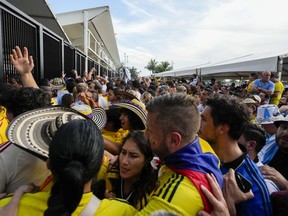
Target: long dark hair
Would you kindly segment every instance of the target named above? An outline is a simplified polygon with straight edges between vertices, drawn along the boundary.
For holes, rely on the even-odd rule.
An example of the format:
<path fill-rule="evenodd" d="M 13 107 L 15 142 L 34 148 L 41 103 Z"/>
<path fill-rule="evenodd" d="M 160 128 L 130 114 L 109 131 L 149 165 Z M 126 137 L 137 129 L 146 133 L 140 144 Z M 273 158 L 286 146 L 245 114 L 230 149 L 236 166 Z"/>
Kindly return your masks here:
<path fill-rule="evenodd" d="M 150 194 L 155 187 L 155 186 L 157 179 L 157 171 L 153 170 L 152 165 L 151 167 L 150 162 L 153 158 L 153 155 L 152 150 L 148 142 L 145 138 L 144 136 L 144 132 L 140 131 L 132 131 L 127 135 L 123 141 L 123 145 L 124 147 L 126 141 L 130 139 L 134 141 L 142 154 L 144 154 L 145 160 L 145 164 L 141 173 L 138 179 L 134 184 L 133 187 L 134 191 L 133 193 L 132 200 L 129 200 L 129 203 L 136 208 L 139 202 L 142 205 L 143 199 L 145 199 L 145 194 Z M 146 199 L 143 204 L 147 204 L 148 200 L 147 201 Z M 140 209 L 144 207 L 145 206 L 141 206 L 140 205 Z"/>
<path fill-rule="evenodd" d="M 58 215 L 58 216 L 71 215 L 77 207 L 82 197 L 85 184 L 98 174 L 102 161 L 104 150 L 103 139 L 99 130 L 96 125 L 89 120 L 73 120 L 59 128 L 52 140 L 49 149 L 49 166 L 54 177 L 54 183 L 51 190 L 51 194 L 48 200 L 48 208 L 43 215 L 47 216 Z"/>

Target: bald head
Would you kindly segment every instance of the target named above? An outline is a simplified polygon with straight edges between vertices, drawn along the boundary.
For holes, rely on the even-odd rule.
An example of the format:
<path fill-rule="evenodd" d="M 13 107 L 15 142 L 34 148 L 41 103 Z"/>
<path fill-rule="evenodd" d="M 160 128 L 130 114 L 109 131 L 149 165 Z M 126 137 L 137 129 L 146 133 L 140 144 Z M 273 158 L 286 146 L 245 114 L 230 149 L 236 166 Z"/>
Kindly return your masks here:
<path fill-rule="evenodd" d="M 267 82 L 270 81 L 271 73 L 270 71 L 266 71 L 262 72 L 262 76 L 261 74 L 262 80 L 263 82 Z"/>

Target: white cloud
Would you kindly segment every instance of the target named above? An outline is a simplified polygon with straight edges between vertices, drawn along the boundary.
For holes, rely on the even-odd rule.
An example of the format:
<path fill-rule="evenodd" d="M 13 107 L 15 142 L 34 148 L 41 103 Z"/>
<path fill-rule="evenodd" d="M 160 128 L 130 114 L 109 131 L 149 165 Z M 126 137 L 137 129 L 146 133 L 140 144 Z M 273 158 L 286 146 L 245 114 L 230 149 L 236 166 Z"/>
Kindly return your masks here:
<path fill-rule="evenodd" d="M 125 52 L 129 58 L 128 66 L 134 66 L 140 71 L 148 71 L 144 68 L 150 59 L 156 59 L 158 62 L 166 60 L 171 62 L 173 60 L 175 69 L 210 62 L 215 62 L 233 58 L 253 53 L 266 53 L 270 52 L 288 50 L 287 42 L 288 28 L 288 17 L 286 12 L 288 7 L 288 0 L 282 0 L 180 0 L 136 0 L 106 1 L 102 0 L 92 1 L 82 0 L 81 5 L 88 1 L 90 5 L 94 2 L 103 2 L 103 5 L 110 4 L 112 18 L 118 46 L 120 58 L 123 62 Z M 69 4 L 73 2 L 79 4 L 80 1 L 69 0 Z M 61 5 L 58 0 L 56 5 Z"/>
<path fill-rule="evenodd" d="M 199 5 L 199 1 L 166 1 L 162 0 L 154 1 L 151 0 L 147 1 L 133 1 L 133 8 L 130 3 L 130 8 L 136 11 L 134 13 L 135 19 L 131 23 L 121 23 L 122 28 L 123 38 L 121 50 L 126 50 L 126 53 L 131 54 L 130 65 L 139 65 L 139 70 L 144 71 L 144 67 L 151 58 L 155 58 L 159 61 L 167 60 L 175 63 L 175 68 L 179 68 L 204 63 L 210 61 L 215 62 L 248 54 L 282 50 L 288 48 L 286 44 L 286 38 L 288 34 L 288 17 L 286 14 L 286 9 L 288 5 L 288 1 L 284 0 L 277 0 L 273 1 L 267 0 L 239 0 L 215 1 L 204 0 Z M 128 38 L 129 43 L 125 42 Z"/>

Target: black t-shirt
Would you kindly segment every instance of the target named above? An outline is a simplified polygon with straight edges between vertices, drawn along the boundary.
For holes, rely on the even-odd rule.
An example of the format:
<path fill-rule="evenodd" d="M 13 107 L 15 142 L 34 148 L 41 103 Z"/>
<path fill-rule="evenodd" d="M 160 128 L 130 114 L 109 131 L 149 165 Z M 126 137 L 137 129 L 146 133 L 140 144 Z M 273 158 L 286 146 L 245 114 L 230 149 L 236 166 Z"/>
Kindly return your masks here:
<path fill-rule="evenodd" d="M 273 167 L 279 172 L 288 180 L 288 154 L 283 153 L 280 149 L 279 149 L 273 158 L 268 164 L 269 166 Z"/>

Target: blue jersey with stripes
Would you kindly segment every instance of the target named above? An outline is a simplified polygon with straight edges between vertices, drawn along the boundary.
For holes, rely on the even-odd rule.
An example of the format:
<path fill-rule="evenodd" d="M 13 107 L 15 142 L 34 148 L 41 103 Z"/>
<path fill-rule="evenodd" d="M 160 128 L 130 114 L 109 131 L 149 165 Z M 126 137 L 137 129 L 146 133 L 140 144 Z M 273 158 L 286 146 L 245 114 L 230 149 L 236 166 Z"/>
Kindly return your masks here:
<path fill-rule="evenodd" d="M 221 170 L 223 174 L 226 174 L 231 167 L 234 171 L 239 173 L 252 183 L 252 191 L 255 197 L 251 199 L 236 205 L 237 215 L 246 216 L 254 216 L 259 215 L 264 216 L 268 216 L 272 215 L 272 206 L 270 200 L 270 195 L 262 175 L 256 164 L 246 155 L 248 154 L 244 154 L 233 162 L 225 163 L 221 163 Z"/>

